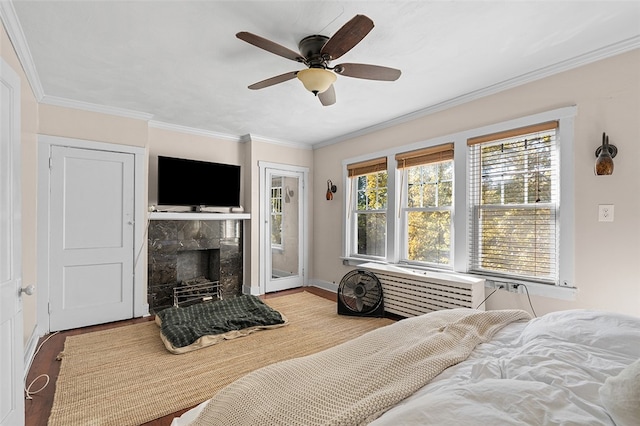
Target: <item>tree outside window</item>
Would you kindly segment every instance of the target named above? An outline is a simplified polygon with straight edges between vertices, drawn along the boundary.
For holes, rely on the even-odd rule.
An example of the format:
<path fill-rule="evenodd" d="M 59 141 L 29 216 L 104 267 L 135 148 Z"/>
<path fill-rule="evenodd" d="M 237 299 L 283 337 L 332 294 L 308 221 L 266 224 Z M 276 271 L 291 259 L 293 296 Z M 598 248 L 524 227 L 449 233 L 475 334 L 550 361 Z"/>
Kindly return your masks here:
<path fill-rule="evenodd" d="M 387 196 L 388 192 L 387 183 L 387 157 L 381 157 L 347 165 L 347 169 L 350 180 L 349 206 L 350 228 L 349 232 L 350 238 L 348 253 L 355 256 L 381 258 L 385 258 L 386 254 L 387 220 Z"/>
<path fill-rule="evenodd" d="M 400 198 L 405 202 L 402 206 L 405 233 L 404 238 L 404 251 L 403 260 L 447 267 L 452 263 L 451 255 L 452 251 L 451 238 L 453 195 L 453 161 L 454 147 L 453 143 L 447 143 L 417 150 L 396 154 L 397 167 L 401 172 L 401 192 L 406 195 Z"/>
<path fill-rule="evenodd" d="M 356 204 L 355 208 L 357 244 L 356 253 L 360 255 L 382 257 L 384 257 L 386 252 L 387 200 L 387 171 L 382 171 L 374 173 L 356 177 Z"/>
<path fill-rule="evenodd" d="M 543 124 L 541 129 L 524 129 L 523 134 L 507 137 L 496 135 L 478 143 L 470 143 L 472 181 L 470 194 L 473 213 L 472 240 L 470 270 L 481 272 L 490 272 L 544 282 L 555 283 L 558 279 L 558 232 L 557 219 L 558 169 L 556 139 L 556 122 Z"/>
<path fill-rule="evenodd" d="M 406 172 L 407 176 L 407 207 L 405 208 L 407 225 L 407 260 L 448 266 L 451 262 L 451 215 L 453 188 L 453 161 L 440 162 L 442 163 L 431 164 L 408 168 Z"/>

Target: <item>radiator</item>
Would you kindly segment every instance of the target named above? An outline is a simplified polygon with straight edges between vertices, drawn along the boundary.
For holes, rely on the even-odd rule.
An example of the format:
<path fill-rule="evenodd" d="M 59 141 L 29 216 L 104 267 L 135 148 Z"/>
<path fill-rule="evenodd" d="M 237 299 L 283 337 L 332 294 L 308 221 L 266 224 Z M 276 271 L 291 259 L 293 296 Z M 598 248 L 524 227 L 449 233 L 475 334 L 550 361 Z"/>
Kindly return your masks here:
<path fill-rule="evenodd" d="M 484 299 L 484 288 L 485 280 L 463 274 L 425 271 L 389 265 L 373 263 L 360 264 L 358 269 L 363 269 L 373 272 L 378 278 L 382 285 L 385 311 L 405 317 L 415 316 L 438 310 L 457 308 L 470 308 L 484 310 L 484 305 L 478 308 Z"/>

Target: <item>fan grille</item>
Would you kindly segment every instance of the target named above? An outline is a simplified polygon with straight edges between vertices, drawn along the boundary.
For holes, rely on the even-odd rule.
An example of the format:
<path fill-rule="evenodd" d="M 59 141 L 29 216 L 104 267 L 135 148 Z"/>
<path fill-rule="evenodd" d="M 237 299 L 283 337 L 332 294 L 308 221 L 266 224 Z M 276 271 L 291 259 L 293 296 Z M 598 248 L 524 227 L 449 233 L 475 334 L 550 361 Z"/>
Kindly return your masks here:
<path fill-rule="evenodd" d="M 363 270 L 355 270 L 346 274 L 341 281 L 338 290 L 338 297 L 343 304 L 353 312 L 362 313 L 367 313 L 376 310 L 382 302 L 382 286 L 378 279 L 373 273 Z"/>

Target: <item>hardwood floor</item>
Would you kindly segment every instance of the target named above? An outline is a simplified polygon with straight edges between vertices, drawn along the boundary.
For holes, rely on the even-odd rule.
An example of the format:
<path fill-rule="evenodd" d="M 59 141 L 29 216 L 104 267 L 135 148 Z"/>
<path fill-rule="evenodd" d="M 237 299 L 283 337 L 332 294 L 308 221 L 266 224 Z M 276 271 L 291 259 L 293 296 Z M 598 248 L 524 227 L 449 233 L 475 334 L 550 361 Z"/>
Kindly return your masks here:
<path fill-rule="evenodd" d="M 40 339 L 40 348 L 34 359 L 26 380 L 27 387 L 40 375 L 45 374 L 49 376 L 51 382 L 41 391 L 32 395 L 32 399 L 25 400 L 25 426 L 46 426 L 50 414 L 55 392 L 55 385 L 60 369 L 60 362 L 56 360 L 57 355 L 64 349 L 64 342 L 67 336 L 71 336 L 143 322 L 152 321 L 155 317 L 139 318 L 87 327 L 60 332 L 52 336 L 48 335 Z M 336 294 L 328 291 L 313 287 L 306 287 L 268 294 L 261 297 L 267 299 L 297 292 L 307 291 L 330 300 L 336 301 Z M 185 409 L 167 416 L 154 420 L 145 424 L 147 426 L 169 426 L 174 418 L 189 410 Z M 46 378 L 40 377 L 31 387 L 32 392 L 42 387 L 46 382 Z"/>

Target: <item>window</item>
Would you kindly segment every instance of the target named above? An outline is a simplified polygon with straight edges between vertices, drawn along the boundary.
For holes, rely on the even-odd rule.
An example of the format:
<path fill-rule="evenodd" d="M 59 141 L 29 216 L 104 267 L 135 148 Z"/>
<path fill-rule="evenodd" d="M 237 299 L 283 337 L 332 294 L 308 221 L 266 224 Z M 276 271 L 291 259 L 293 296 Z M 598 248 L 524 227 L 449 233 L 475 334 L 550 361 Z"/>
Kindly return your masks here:
<path fill-rule="evenodd" d="M 351 242 L 350 255 L 385 258 L 386 254 L 387 202 L 387 166 L 386 157 L 354 164 L 347 165 L 351 188 L 350 214 Z"/>
<path fill-rule="evenodd" d="M 272 177 L 271 192 L 271 246 L 277 248 L 282 247 L 282 216 L 283 212 L 282 207 L 283 198 L 282 177 Z"/>
<path fill-rule="evenodd" d="M 401 210 L 406 232 L 403 236 L 404 248 L 403 257 L 405 261 L 432 264 L 446 267 L 451 264 L 451 237 L 453 194 L 453 143 L 402 153 L 396 155 L 397 167 L 401 172 L 401 191 L 406 197 L 400 196 L 403 203 Z"/>
<path fill-rule="evenodd" d="M 470 238 L 469 271 L 486 273 L 548 283 L 558 283 L 558 228 L 557 220 L 559 185 L 559 167 L 556 140 L 557 122 L 553 121 L 510 131 L 469 139 L 470 217 Z"/>
<path fill-rule="evenodd" d="M 363 161 L 359 158 L 344 161 L 346 187 L 344 207 L 343 260 L 354 266 L 370 261 L 386 262 L 420 270 L 440 270 L 478 275 L 486 278 L 489 286 L 497 282 L 532 284 L 527 289 L 537 295 L 567 300 L 575 299 L 575 226 L 573 142 L 576 107 L 570 106 L 436 137 L 402 147 L 392 146 L 371 156 L 380 158 Z"/>

